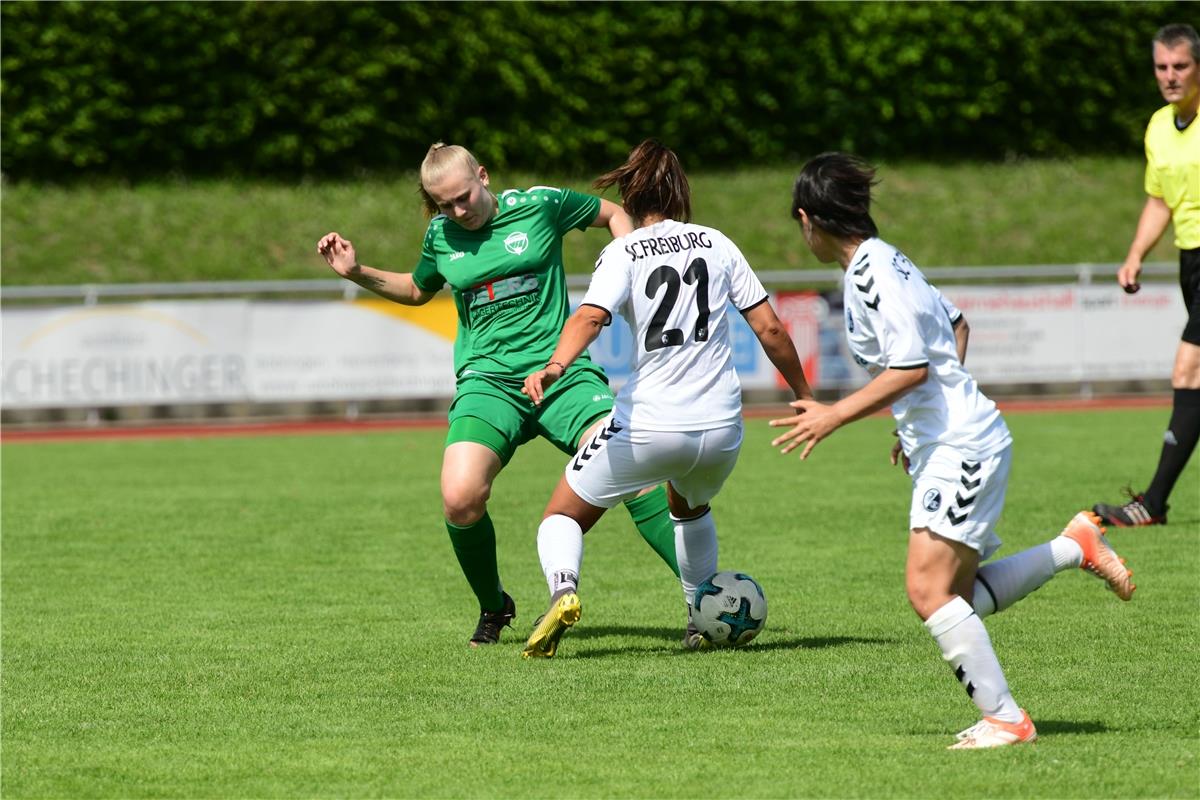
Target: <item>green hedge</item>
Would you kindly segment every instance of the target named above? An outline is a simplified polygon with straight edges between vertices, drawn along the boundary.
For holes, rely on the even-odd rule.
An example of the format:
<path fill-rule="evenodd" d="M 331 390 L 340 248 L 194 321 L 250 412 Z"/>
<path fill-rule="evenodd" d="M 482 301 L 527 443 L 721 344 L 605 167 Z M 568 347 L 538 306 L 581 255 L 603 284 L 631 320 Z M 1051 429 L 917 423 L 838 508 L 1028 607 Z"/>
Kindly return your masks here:
<path fill-rule="evenodd" d="M 689 166 L 714 167 L 798 159 L 823 149 L 848 148 L 872 157 L 986 158 L 1136 151 L 1148 115 L 1160 104 L 1149 61 L 1149 39 L 1162 23 L 1186 20 L 1196 6 L 1184 3 L 541 3 L 10 2 L 0 5 L 2 68 L 1 167 L 8 178 L 67 179 L 82 175 L 348 175 L 413 168 L 435 138 L 470 145 L 487 164 L 541 170 L 590 170 L 611 164 L 644 136 L 656 134 L 683 153 Z"/>

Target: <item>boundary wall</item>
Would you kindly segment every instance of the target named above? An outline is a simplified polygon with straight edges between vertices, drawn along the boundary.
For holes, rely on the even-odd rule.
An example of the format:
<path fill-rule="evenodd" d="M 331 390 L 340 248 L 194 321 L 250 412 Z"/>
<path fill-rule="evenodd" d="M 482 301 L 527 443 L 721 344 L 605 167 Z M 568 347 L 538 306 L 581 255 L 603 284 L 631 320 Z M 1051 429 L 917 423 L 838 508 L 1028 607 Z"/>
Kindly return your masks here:
<path fill-rule="evenodd" d="M 360 294 L 354 285 L 336 279 L 307 281 L 40 287 L 9 287 L 1 290 L 3 354 L 0 394 L 5 425 L 186 418 L 356 416 L 366 413 L 428 413 L 444 409 L 453 393 L 454 305 L 447 293 L 416 309 Z M 1185 314 L 1176 284 L 1154 281 L 1129 296 L 1113 282 L 1115 264 L 927 269 L 926 273 L 965 314 L 972 328 L 967 364 L 991 393 L 1090 396 L 1093 391 L 1164 391 Z M 760 273 L 804 360 L 806 371 L 823 396 L 835 396 L 864 383 L 867 377 L 846 351 L 839 270 Z M 749 400 L 783 399 L 784 386 L 738 313 L 728 314 L 735 363 Z M 618 318 L 591 348 L 592 357 L 604 366 L 615 386 L 627 379 L 635 351 L 632 333 Z M 588 276 L 571 276 L 572 298 L 579 301 Z M 1174 264 L 1147 265 L 1150 277 L 1172 274 Z"/>

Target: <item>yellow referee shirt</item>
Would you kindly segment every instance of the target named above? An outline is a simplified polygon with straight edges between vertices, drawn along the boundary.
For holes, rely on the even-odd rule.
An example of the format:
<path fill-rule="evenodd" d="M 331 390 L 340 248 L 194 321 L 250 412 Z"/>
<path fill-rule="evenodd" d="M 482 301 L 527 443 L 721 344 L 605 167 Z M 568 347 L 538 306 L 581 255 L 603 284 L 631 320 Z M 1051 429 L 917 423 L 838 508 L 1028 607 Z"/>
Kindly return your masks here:
<path fill-rule="evenodd" d="M 1200 117 L 1194 118 L 1185 130 L 1179 131 L 1175 125 L 1174 107 L 1168 104 L 1153 115 L 1148 125 L 1145 136 L 1145 149 L 1147 160 L 1144 185 L 1147 195 L 1162 198 L 1171 210 L 1175 231 L 1175 246 L 1184 250 L 1200 248 Z"/>

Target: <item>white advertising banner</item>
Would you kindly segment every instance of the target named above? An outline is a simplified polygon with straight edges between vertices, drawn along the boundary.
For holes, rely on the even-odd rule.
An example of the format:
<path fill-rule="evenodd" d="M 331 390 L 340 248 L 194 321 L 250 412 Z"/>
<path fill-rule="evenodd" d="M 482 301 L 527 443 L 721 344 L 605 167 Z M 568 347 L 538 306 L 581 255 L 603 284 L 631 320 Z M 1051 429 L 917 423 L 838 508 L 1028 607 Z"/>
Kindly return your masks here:
<path fill-rule="evenodd" d="M 453 346 L 453 316 L 448 332 L 439 324 L 434 331 L 412 320 L 443 322 L 443 313 L 454 314 L 452 302 L 446 310 L 441 304 L 413 309 L 385 301 L 354 302 L 260 302 L 252 305 L 247 357 L 250 398 L 263 401 L 310 399 L 335 400 L 448 397 L 454 393 Z"/>
<path fill-rule="evenodd" d="M 1113 285 L 1093 286 L 1063 285 L 1027 287 L 942 287 L 943 292 L 964 314 L 971 328 L 967 362 L 972 373 L 982 383 L 1016 383 L 1168 379 L 1186 316 L 1179 289 L 1172 285 L 1146 285 L 1137 293 L 1129 296 Z"/>
<path fill-rule="evenodd" d="M 3 406 L 11 408 L 136 405 L 181 402 L 215 402 L 247 398 L 246 344 L 249 332 L 249 304 L 243 300 L 165 302 L 62 308 L 5 308 L 2 315 L 3 347 Z"/>
<path fill-rule="evenodd" d="M 450 397 L 454 390 L 453 357 L 456 317 L 451 298 L 441 295 L 425 306 L 412 308 L 380 300 L 338 301 L 195 300 L 94 306 L 7 308 L 2 313 L 3 353 L 2 403 L 7 408 L 63 407 L 254 401 L 352 400 Z M 1045 285 L 1032 287 L 943 287 L 943 291 L 965 314 L 972 328 L 968 365 L 982 384 L 1127 380 L 1168 379 L 1185 315 L 1177 287 L 1150 284 L 1129 296 L 1110 286 Z M 807 373 L 820 386 L 853 386 L 865 382 L 866 374 L 845 359 L 839 298 L 807 293 L 780 293 L 773 298 L 803 357 Z M 740 313 L 729 310 L 735 364 L 745 389 L 780 387 L 778 376 Z M 629 376 L 634 350 L 632 333 L 617 318 L 590 349 L 617 387 Z"/>
<path fill-rule="evenodd" d="M 107 406 L 150 404 L 431 397 L 451 396 L 454 388 L 453 364 L 454 304 L 446 298 L 415 309 L 381 301 L 335 302 L 295 302 L 238 300 L 161 302 L 65 308 L 13 308 L 3 310 L 3 405 L 8 408 Z"/>

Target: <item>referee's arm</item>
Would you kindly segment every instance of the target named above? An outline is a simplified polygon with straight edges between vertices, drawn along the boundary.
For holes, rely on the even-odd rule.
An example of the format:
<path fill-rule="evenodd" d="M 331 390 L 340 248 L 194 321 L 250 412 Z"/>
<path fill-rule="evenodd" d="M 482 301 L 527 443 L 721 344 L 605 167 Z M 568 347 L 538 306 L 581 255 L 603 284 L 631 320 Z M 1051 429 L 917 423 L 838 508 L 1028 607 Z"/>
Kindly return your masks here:
<path fill-rule="evenodd" d="M 1171 220 L 1171 210 L 1163 198 L 1152 195 L 1148 195 L 1137 225 L 1135 236 L 1125 260 L 1118 271 L 1117 278 L 1120 285 L 1124 288 L 1137 284 L 1144 258 L 1157 243 L 1165 232 Z"/>

